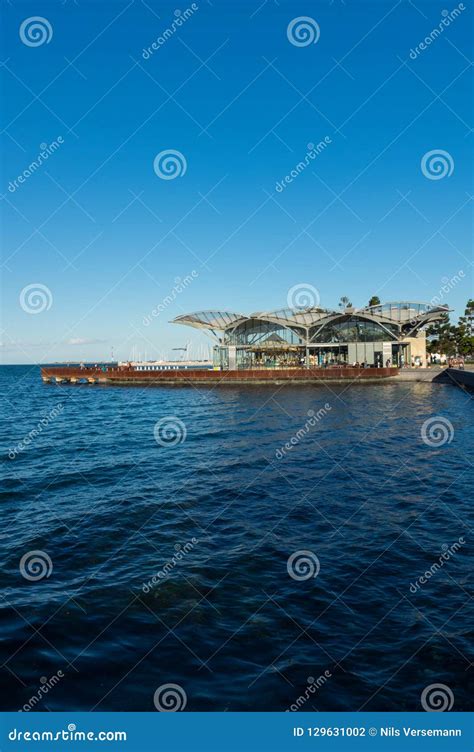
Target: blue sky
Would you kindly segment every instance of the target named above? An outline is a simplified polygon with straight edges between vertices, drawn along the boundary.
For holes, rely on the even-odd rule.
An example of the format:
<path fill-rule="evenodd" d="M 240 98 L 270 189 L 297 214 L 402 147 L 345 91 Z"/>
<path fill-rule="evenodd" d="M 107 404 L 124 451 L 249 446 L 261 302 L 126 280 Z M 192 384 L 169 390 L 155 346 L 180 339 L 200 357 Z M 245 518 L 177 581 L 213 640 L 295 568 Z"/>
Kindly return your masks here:
<path fill-rule="evenodd" d="M 173 28 L 177 7 L 167 2 L 91 2 L 2 2 L 3 65 L 0 71 L 4 103 L 2 128 L 3 288 L 2 340 L 5 363 L 109 358 L 112 346 L 116 357 L 128 358 L 133 348 L 149 357 L 171 355 L 171 348 L 192 341 L 196 355 L 205 335 L 167 322 L 175 316 L 196 310 L 219 308 L 244 312 L 285 307 L 289 289 L 301 283 L 318 289 L 322 306 L 335 307 L 341 295 L 349 295 L 354 305 L 364 305 L 374 293 L 384 300 L 430 301 L 461 270 L 464 275 L 442 299 L 459 315 L 472 291 L 472 67 L 472 9 L 470 3 L 420 52 L 412 52 L 458 4 L 431 2 L 378 2 L 203 1 L 179 5 L 181 24 Z M 183 154 L 185 174 L 166 181 L 154 172 L 155 155 L 172 149 Z M 447 152 L 448 175 L 432 180 L 421 169 L 422 156 L 434 150 Z M 280 192 L 275 188 L 306 156 L 309 145 L 327 137 L 331 143 Z M 315 43 L 295 45 L 287 31 L 293 19 L 309 17 Z M 24 44 L 20 32 L 23 22 L 35 16 L 45 19 L 43 43 Z M 41 144 L 57 143 L 49 158 L 21 182 L 13 183 L 40 154 Z M 168 28 L 173 31 L 151 55 L 142 55 Z M 175 294 L 176 280 L 191 276 L 193 281 Z M 162 309 L 147 327 L 142 323 L 161 303 Z M 36 286 L 43 285 L 36 300 L 30 297 Z"/>

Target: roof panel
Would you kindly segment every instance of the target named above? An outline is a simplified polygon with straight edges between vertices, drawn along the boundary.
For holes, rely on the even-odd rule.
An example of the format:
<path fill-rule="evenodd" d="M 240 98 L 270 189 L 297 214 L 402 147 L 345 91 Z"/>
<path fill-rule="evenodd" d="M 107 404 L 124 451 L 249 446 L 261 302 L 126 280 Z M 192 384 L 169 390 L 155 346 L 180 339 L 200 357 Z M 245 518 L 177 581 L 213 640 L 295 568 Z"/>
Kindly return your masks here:
<path fill-rule="evenodd" d="M 251 318 L 278 320 L 285 324 L 308 327 L 313 325 L 321 320 L 334 313 L 333 311 L 329 311 L 318 307 L 309 307 L 307 308 L 287 308 L 264 312 L 255 313 L 251 314 Z"/>
<path fill-rule="evenodd" d="M 366 312 L 376 317 L 379 316 L 385 319 L 389 319 L 396 322 L 401 323 L 412 321 L 422 317 L 427 314 L 449 312 L 448 306 L 438 306 L 425 303 L 404 301 L 400 302 L 390 302 L 374 306 L 368 306 L 360 310 Z"/>
<path fill-rule="evenodd" d="M 246 319 L 246 316 L 234 312 L 214 310 L 205 310 L 179 316 L 172 320 L 172 323 L 177 323 L 186 324 L 200 328 L 208 328 L 222 331 L 242 319 Z"/>
<path fill-rule="evenodd" d="M 424 320 L 432 319 L 434 314 L 441 314 L 449 311 L 448 306 L 434 306 L 430 304 L 415 302 L 391 302 L 363 308 L 337 311 L 314 307 L 310 308 L 286 308 L 264 312 L 254 312 L 248 316 L 240 313 L 220 310 L 206 310 L 178 316 L 171 322 L 219 331 L 224 331 L 234 327 L 238 324 L 252 319 L 280 323 L 284 326 L 303 327 L 312 327 L 327 319 L 342 316 L 368 316 L 383 323 L 392 322 L 402 325 L 410 322 L 416 324 Z"/>

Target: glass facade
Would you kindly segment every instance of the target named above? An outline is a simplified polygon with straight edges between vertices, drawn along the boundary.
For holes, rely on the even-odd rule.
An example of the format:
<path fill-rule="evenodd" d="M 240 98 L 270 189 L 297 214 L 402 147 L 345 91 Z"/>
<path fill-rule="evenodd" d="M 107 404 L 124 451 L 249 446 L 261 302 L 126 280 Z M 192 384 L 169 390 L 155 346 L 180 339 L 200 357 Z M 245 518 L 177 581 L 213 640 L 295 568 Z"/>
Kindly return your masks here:
<path fill-rule="evenodd" d="M 305 350 L 300 347 L 278 349 L 272 348 L 250 348 L 242 346 L 240 347 L 235 347 L 235 368 L 240 369 L 275 368 L 288 368 L 301 367 L 305 365 Z M 225 370 L 231 367 L 232 346 L 228 347 L 216 346 L 214 349 L 214 355 L 213 362 L 215 367 L 219 367 Z"/>
<path fill-rule="evenodd" d="M 397 328 L 393 325 L 386 325 L 382 326 L 372 321 L 363 319 L 355 316 L 351 316 L 344 320 L 331 322 L 319 329 L 315 335 L 311 338 L 311 342 L 364 342 L 389 340 L 396 337 Z"/>
<path fill-rule="evenodd" d="M 264 313 L 255 313 L 248 316 L 236 313 L 208 310 L 178 317 L 173 321 L 208 331 L 216 343 L 214 350 L 214 366 L 222 369 L 323 367 L 359 364 L 375 366 L 400 365 L 410 362 L 412 345 L 417 355 L 426 353 L 424 327 L 443 318 L 448 310 L 446 306 L 432 306 L 426 303 L 397 302 L 357 309 L 351 308 L 335 311 L 318 308 L 286 308 Z"/>
<path fill-rule="evenodd" d="M 226 333 L 224 340 L 226 344 L 231 345 L 270 346 L 278 346 L 279 344 L 296 345 L 304 343 L 305 339 L 305 333 L 304 329 L 291 329 L 280 324 L 265 321 L 257 319 L 250 319 L 239 325 Z"/>

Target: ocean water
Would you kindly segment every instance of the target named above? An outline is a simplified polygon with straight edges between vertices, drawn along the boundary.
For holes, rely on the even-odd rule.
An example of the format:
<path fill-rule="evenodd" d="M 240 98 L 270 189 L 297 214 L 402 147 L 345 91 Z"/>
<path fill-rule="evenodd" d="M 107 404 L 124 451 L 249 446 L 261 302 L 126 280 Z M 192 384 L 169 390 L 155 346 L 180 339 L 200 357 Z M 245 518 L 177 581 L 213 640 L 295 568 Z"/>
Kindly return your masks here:
<path fill-rule="evenodd" d="M 474 411 L 472 396 L 454 387 L 414 384 L 313 387 L 118 387 L 41 384 L 39 369 L 16 366 L 0 369 L 4 414 L 0 445 L 3 469 L 1 486 L 0 681 L 2 710 L 154 710 L 170 703 L 187 711 L 264 710 L 422 710 L 435 684 L 443 684 L 441 702 L 458 710 L 472 709 L 472 530 Z"/>

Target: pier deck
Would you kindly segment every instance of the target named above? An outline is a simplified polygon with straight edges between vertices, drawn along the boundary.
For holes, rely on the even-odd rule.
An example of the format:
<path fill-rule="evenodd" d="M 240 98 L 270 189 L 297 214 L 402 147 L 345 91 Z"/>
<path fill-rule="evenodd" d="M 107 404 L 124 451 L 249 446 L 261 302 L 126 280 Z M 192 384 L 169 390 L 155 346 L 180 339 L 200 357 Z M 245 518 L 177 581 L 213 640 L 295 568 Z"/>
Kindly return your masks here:
<path fill-rule="evenodd" d="M 75 384 L 80 383 L 116 385 L 178 385 L 273 384 L 290 383 L 359 382 L 378 382 L 398 376 L 399 368 L 367 368 L 339 367 L 223 371 L 209 370 L 185 370 L 139 371 L 129 368 L 110 367 L 105 370 L 98 368 L 83 368 L 61 366 L 40 368 L 43 382 L 68 383 Z"/>

